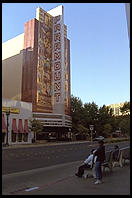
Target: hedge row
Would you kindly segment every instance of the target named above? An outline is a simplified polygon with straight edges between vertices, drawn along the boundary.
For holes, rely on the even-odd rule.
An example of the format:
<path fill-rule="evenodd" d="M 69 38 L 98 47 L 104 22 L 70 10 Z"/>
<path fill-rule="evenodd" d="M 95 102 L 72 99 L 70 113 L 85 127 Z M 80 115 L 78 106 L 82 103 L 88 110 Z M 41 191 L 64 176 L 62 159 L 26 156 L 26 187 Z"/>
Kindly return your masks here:
<path fill-rule="evenodd" d="M 130 141 L 130 137 L 125 137 L 127 138 L 114 138 L 106 140 L 103 141 L 106 143 L 113 143 L 126 141 Z"/>

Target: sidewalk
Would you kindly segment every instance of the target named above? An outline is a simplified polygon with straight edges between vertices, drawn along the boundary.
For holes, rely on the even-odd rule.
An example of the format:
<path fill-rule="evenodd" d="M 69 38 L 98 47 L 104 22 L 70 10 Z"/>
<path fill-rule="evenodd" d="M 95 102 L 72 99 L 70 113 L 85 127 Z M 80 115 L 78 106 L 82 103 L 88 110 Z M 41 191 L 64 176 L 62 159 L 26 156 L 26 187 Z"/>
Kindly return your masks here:
<path fill-rule="evenodd" d="M 60 145 L 71 144 L 86 143 L 92 143 L 90 141 L 86 141 L 82 140 L 83 141 L 75 141 L 61 142 L 53 142 L 39 141 L 41 142 L 38 141 L 37 143 L 27 144 L 16 144 L 7 146 L 3 146 L 2 149 L 8 149 L 15 148 L 19 148 L 34 147 L 40 147 L 54 145 Z M 97 142 L 93 142 L 93 146 L 95 144 L 97 144 Z"/>
<path fill-rule="evenodd" d="M 114 167 L 112 174 L 107 170 L 103 178 L 104 183 L 97 185 L 94 184 L 95 180 L 94 178 L 89 178 L 87 179 L 75 177 L 75 173 L 78 167 L 82 161 L 77 161 L 75 162 L 67 163 L 53 166 L 49 167 L 26 171 L 19 173 L 11 174 L 3 176 L 2 182 L 3 192 L 2 194 L 5 195 L 9 194 L 10 195 L 130 195 L 130 168 L 128 164 L 122 168 L 118 167 Z"/>
<path fill-rule="evenodd" d="M 78 141 L 74 141 L 62 142 L 49 142 L 41 141 L 36 143 L 28 144 L 17 144 L 6 146 L 2 146 L 3 151 L 4 150 L 8 149 L 23 148 L 39 147 L 50 146 L 55 145 L 59 145 L 74 144 L 79 144 L 84 143 L 82 144 L 86 143 L 86 144 L 88 143 L 90 147 L 94 147 L 99 143 L 97 142 L 93 142 L 91 145 L 91 141 L 87 141 L 86 139 L 86 141 L 82 140 Z M 116 143 L 113 143 L 105 142 L 105 145 L 109 144 L 113 145 Z M 125 142 L 129 142 L 127 141 L 122 141 Z"/>
<path fill-rule="evenodd" d="M 91 145 L 91 141 L 86 140 L 67 141 L 66 142 L 64 141 L 60 142 L 62 141 L 49 142 L 45 140 L 37 140 L 37 141 L 36 143 L 26 144 L 14 144 L 7 146 L 3 146 L 2 144 L 2 149 L 5 149 L 18 148 L 34 147 L 40 147 L 52 145 L 58 145 L 73 144 L 88 143 Z M 107 138 L 107 140 L 106 138 L 104 142 L 106 146 L 106 144 L 114 144 L 116 143 L 111 143 L 109 142 L 109 138 Z M 94 146 L 95 145 L 99 143 L 97 141 L 93 141 L 92 145 Z M 124 142 L 128 142 L 127 140 L 125 141 L 121 141 Z"/>
<path fill-rule="evenodd" d="M 29 194 L 46 195 L 130 195 L 130 169 L 127 167 L 122 168 L 124 169 L 118 168 L 116 167 L 111 175 L 110 174 L 104 177 L 103 179 L 104 183 L 103 184 L 97 185 L 94 184 L 95 180 L 96 179 L 91 178 L 87 179 L 81 178 L 77 178 L 76 176 L 72 175 L 68 177 L 63 178 L 59 180 L 59 179 L 54 182 L 47 185 L 48 186 L 43 186 L 38 189 L 38 190 L 26 193 L 27 195 Z"/>

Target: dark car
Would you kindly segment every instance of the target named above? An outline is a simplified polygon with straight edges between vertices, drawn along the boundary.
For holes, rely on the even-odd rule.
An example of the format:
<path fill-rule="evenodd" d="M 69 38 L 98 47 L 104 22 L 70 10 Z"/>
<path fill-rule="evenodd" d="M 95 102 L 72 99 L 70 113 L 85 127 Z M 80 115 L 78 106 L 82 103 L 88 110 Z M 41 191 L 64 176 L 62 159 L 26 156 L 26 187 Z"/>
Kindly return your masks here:
<path fill-rule="evenodd" d="M 48 138 L 48 142 L 55 142 L 57 140 L 56 137 L 51 136 Z"/>
<path fill-rule="evenodd" d="M 103 136 L 99 136 L 99 137 L 93 139 L 93 141 L 105 140 L 104 139 L 104 137 Z"/>

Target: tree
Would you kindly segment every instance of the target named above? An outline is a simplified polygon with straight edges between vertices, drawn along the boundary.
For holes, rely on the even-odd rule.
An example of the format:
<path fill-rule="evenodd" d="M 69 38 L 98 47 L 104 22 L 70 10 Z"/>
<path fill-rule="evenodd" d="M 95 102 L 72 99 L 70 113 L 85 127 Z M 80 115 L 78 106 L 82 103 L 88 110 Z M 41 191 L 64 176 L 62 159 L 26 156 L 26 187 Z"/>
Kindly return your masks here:
<path fill-rule="evenodd" d="M 108 123 L 104 125 L 104 131 L 103 132 L 105 137 L 110 136 L 112 131 L 112 127 L 111 124 Z"/>
<path fill-rule="evenodd" d="M 85 123 L 85 127 L 89 128 L 89 125 L 95 125 L 95 123 L 98 118 L 98 105 L 97 107 L 96 103 L 92 102 L 93 103 L 85 103 L 84 106 L 84 117 L 85 115 L 84 119 Z"/>
<path fill-rule="evenodd" d="M 72 129 L 73 133 L 76 133 L 78 130 L 78 125 L 82 123 L 83 117 L 83 104 L 80 98 L 76 97 L 75 98 L 72 94 L 71 99 L 71 110 L 72 124 Z"/>
<path fill-rule="evenodd" d="M 95 102 L 89 103 L 91 102 L 83 104 L 81 100 L 81 99 L 72 95 L 71 98 L 71 106 L 72 126 L 72 132 L 75 134 L 86 134 L 90 133 L 89 125 L 94 125 L 94 131 L 96 131 L 96 136 L 103 135 L 106 137 L 119 128 L 127 134 L 130 134 L 130 115 L 127 115 L 115 117 L 113 114 L 113 109 L 105 105 L 99 108 L 98 107 Z M 122 112 L 126 112 L 125 113 L 130 111 L 130 103 L 128 102 L 127 101 L 121 109 Z"/>
<path fill-rule="evenodd" d="M 76 130 L 77 133 L 76 134 L 77 139 L 84 139 L 82 140 L 86 139 L 86 135 L 87 137 L 89 133 L 89 129 L 88 129 L 81 124 L 78 124 Z"/>
<path fill-rule="evenodd" d="M 119 123 L 119 128 L 120 126 L 121 130 L 124 134 L 125 135 L 130 135 L 130 116 L 128 115 L 129 116 L 125 115 L 127 116 L 122 116 L 123 118 Z"/>
<path fill-rule="evenodd" d="M 42 133 L 43 129 L 43 125 L 39 120 L 33 119 L 34 120 L 30 120 L 30 128 L 29 126 L 30 130 L 34 133 L 34 142 L 36 139 L 36 132 L 37 134 Z"/>
<path fill-rule="evenodd" d="M 107 127 L 109 126 L 105 124 L 110 124 L 113 129 L 114 120 L 114 116 L 112 114 L 112 108 L 111 110 L 108 106 L 104 105 L 103 106 L 99 108 L 98 121 L 97 130 L 98 128 L 97 133 L 99 135 L 104 135 L 104 126 Z M 108 132 L 108 129 L 105 130 Z"/>
<path fill-rule="evenodd" d="M 82 112 L 83 106 L 83 104 L 80 98 L 78 97 L 74 97 L 72 94 L 71 99 L 71 117 L 72 115 L 74 119 L 78 121 L 79 119 L 80 121 L 80 115 L 78 115 Z"/>
<path fill-rule="evenodd" d="M 85 127 L 81 124 L 79 124 L 78 127 L 78 132 L 79 132 L 84 135 L 88 135 L 89 131 L 89 129 Z"/>
<path fill-rule="evenodd" d="M 130 113 L 130 102 L 127 102 L 127 100 L 121 108 L 120 106 L 120 110 L 123 115 L 126 115 L 129 111 Z"/>

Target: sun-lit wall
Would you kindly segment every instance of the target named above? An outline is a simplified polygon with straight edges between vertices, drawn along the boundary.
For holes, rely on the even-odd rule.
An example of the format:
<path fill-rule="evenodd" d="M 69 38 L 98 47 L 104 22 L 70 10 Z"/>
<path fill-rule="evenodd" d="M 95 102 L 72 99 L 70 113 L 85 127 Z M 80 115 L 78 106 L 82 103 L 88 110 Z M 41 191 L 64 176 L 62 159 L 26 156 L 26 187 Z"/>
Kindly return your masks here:
<path fill-rule="evenodd" d="M 23 52 L 23 48 L 24 34 L 22 34 L 2 44 L 2 97 L 10 99 L 19 100 L 21 100 L 21 92 L 22 74 L 22 70 Z"/>

